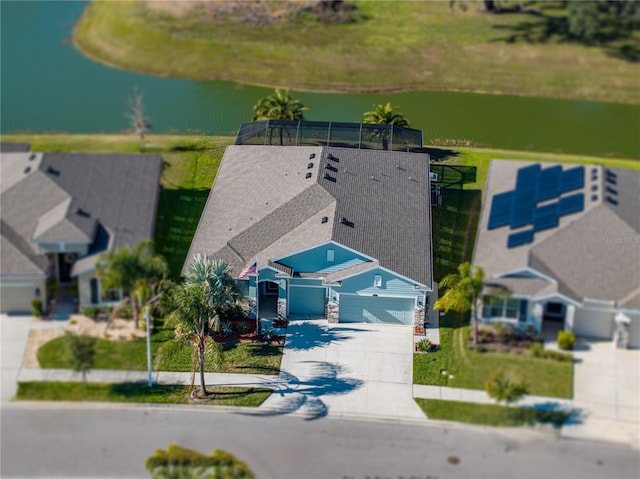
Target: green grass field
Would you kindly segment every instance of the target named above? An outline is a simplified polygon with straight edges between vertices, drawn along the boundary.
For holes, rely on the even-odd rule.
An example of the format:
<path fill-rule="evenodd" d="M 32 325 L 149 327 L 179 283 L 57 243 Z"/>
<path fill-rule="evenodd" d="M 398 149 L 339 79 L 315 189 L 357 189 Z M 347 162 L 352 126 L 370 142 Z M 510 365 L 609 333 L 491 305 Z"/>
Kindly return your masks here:
<path fill-rule="evenodd" d="M 550 424 L 557 428 L 561 427 L 571 415 L 567 412 L 559 411 L 543 411 L 530 408 L 508 407 L 498 405 L 439 400 L 416 398 L 416 402 L 428 418 L 484 425 L 508 427 L 527 426 L 532 426 L 536 424 Z"/>
<path fill-rule="evenodd" d="M 278 374 L 283 351 L 282 346 L 253 343 L 228 342 L 222 345 L 222 362 L 216 365 L 212 360 L 205 362 L 205 370 L 209 372 L 255 374 Z M 133 370 L 147 370 L 146 348 L 146 341 L 142 340 L 117 342 L 99 338 L 97 342 L 94 369 Z M 157 321 L 156 327 L 151 340 L 154 371 L 191 371 L 193 347 L 175 337 L 174 330 L 164 329 L 161 321 Z M 59 337 L 47 342 L 40 347 L 37 354 L 39 365 L 43 368 L 57 368 L 66 369 L 71 368 L 71 361 L 68 355 L 65 337 Z"/>
<path fill-rule="evenodd" d="M 477 352 L 466 348 L 470 332 L 470 325 L 464 325 L 457 314 L 447 314 L 440 322 L 440 349 L 434 353 L 414 355 L 414 383 L 476 389 L 484 389 L 484 382 L 501 369 L 511 372 L 525 380 L 528 385 L 529 394 L 533 395 L 566 398 L 573 398 L 573 363 L 537 358 L 524 354 L 518 354 L 491 352 Z"/>
<path fill-rule="evenodd" d="M 86 387 L 80 382 L 19 382 L 16 400 L 41 401 L 86 401 L 142 403 L 189 404 L 189 387 L 177 385 L 155 385 L 150 389 L 147 384 L 135 383 L 126 383 L 106 384 L 88 383 Z M 211 388 L 216 394 L 213 400 L 201 404 L 217 406 L 230 406 L 257 407 L 265 401 L 273 391 L 265 388 L 256 388 L 221 386 Z"/>
<path fill-rule="evenodd" d="M 640 36 L 636 29 L 630 37 L 591 47 L 576 44 L 553 30 L 554 20 L 563 14 L 562 2 L 539 2 L 540 15 L 516 13 L 493 15 L 480 12 L 478 2 L 468 1 L 467 12 L 449 8 L 449 2 L 373 1 L 355 1 L 362 13 L 362 20 L 349 24 L 325 24 L 308 15 L 303 15 L 290 22 L 253 26 L 248 23 L 216 22 L 210 15 L 189 13 L 177 16 L 170 9 L 150 9 L 142 2 L 101 2 L 93 1 L 74 30 L 74 44 L 86 55 L 98 61 L 126 69 L 158 75 L 206 80 L 220 80 L 309 91 L 365 92 L 378 91 L 419 90 L 467 91 L 627 103 L 640 103 L 637 63 L 620 58 L 622 52 L 634 51 Z"/>

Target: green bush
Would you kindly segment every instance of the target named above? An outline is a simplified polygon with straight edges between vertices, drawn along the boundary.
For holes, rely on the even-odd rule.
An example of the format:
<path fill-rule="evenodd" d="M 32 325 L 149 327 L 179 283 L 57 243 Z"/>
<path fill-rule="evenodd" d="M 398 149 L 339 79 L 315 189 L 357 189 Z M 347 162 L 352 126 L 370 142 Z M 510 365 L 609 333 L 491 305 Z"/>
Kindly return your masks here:
<path fill-rule="evenodd" d="M 51 277 L 47 279 L 46 283 L 47 293 L 47 297 L 50 299 L 55 299 L 57 298 L 59 286 L 56 278 Z"/>
<path fill-rule="evenodd" d="M 44 315 L 43 304 L 42 300 L 38 298 L 34 298 L 31 302 L 31 305 L 32 315 L 38 318 L 40 318 Z"/>
<path fill-rule="evenodd" d="M 95 319 L 97 318 L 100 311 L 99 307 L 93 306 L 82 307 L 82 314 L 87 317 L 90 318 Z"/>
<path fill-rule="evenodd" d="M 250 332 L 251 328 L 248 322 L 244 320 L 243 320 L 239 322 L 238 322 L 236 328 L 237 326 L 237 331 L 241 334 L 245 334 L 249 332 Z"/>
<path fill-rule="evenodd" d="M 130 305 L 125 305 L 120 309 L 118 313 L 118 317 L 125 319 L 129 319 L 133 318 L 133 307 Z"/>
<path fill-rule="evenodd" d="M 426 338 L 425 338 L 423 339 L 422 339 L 416 343 L 416 347 L 417 351 L 422 352 L 430 352 L 432 348 L 432 344 L 430 340 Z"/>
<path fill-rule="evenodd" d="M 559 331 L 557 338 L 558 348 L 565 350 L 572 350 L 575 343 L 575 336 L 572 332 L 568 331 Z"/>
<path fill-rule="evenodd" d="M 573 356 L 569 354 L 551 350 L 545 350 L 543 344 L 539 343 L 534 343 L 529 349 L 529 353 L 534 357 L 545 359 L 550 359 L 560 361 L 573 361 Z"/>

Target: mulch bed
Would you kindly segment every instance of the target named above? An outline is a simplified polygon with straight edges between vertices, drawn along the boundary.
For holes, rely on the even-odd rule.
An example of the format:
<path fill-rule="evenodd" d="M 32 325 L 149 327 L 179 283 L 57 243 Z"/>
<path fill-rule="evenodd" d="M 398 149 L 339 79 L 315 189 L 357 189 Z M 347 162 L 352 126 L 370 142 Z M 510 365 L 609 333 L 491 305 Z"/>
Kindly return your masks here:
<path fill-rule="evenodd" d="M 514 334 L 507 335 L 502 338 L 491 332 L 486 332 L 479 335 L 477 349 L 482 352 L 488 351 L 493 352 L 503 352 L 519 354 L 525 354 L 536 341 L 535 339 L 531 337 Z M 469 338 L 468 347 L 473 350 L 473 344 L 472 333 Z"/>

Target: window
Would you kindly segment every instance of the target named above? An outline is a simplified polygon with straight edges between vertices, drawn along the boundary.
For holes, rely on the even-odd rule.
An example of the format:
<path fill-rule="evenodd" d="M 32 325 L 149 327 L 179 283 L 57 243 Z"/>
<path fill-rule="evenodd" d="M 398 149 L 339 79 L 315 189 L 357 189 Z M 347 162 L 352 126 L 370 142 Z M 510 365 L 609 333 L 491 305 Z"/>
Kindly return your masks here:
<path fill-rule="evenodd" d="M 482 316 L 485 318 L 505 318 L 522 320 L 522 309 L 521 304 L 523 301 L 515 298 L 498 296 L 483 296 L 483 305 Z"/>
<path fill-rule="evenodd" d="M 382 275 L 374 275 L 374 280 L 373 285 L 376 287 L 381 287 L 382 285 Z"/>
<path fill-rule="evenodd" d="M 279 284 L 275 282 L 266 282 L 265 285 L 265 292 L 268 296 L 269 295 L 277 294 L 279 289 Z"/>
<path fill-rule="evenodd" d="M 335 260 L 335 250 L 331 249 L 328 249 L 327 252 L 327 262 L 334 262 Z"/>

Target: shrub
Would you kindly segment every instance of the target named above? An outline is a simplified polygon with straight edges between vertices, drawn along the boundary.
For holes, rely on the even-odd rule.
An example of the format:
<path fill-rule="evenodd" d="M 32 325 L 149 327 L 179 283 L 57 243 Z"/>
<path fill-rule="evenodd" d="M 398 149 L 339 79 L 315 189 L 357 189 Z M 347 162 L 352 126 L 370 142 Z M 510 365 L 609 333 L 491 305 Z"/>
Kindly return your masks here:
<path fill-rule="evenodd" d="M 501 370 L 499 370 L 489 379 L 485 383 L 485 390 L 490 397 L 496 400 L 497 404 L 503 401 L 508 405 L 513 402 L 516 402 L 528 393 L 528 388 L 526 383 L 523 379 L 516 377 L 513 372 L 508 374 Z"/>
<path fill-rule="evenodd" d="M 31 307 L 32 315 L 38 318 L 40 318 L 44 315 L 43 304 L 42 300 L 38 298 L 34 298 L 31 302 Z"/>
<path fill-rule="evenodd" d="M 426 353 L 431 351 L 432 345 L 431 341 L 426 338 L 422 339 L 416 343 L 416 347 L 417 351 Z"/>
<path fill-rule="evenodd" d="M 232 334 L 232 329 L 230 323 L 227 321 L 222 321 L 221 324 L 221 332 L 222 332 L 224 336 L 228 336 Z"/>
<path fill-rule="evenodd" d="M 47 292 L 48 290 L 47 297 L 50 299 L 55 299 L 57 298 L 59 286 L 56 278 L 51 277 L 47 279 L 46 284 Z"/>
<path fill-rule="evenodd" d="M 564 350 L 569 350 L 573 349 L 575 342 L 575 337 L 573 333 L 569 331 L 559 331 L 557 339 L 558 347 Z"/>
<path fill-rule="evenodd" d="M 541 343 L 535 343 L 529 348 L 529 352 L 532 356 L 543 359 L 550 359 L 560 361 L 572 361 L 573 359 L 572 355 L 569 354 L 551 350 L 545 350 Z"/>
<path fill-rule="evenodd" d="M 240 334 L 245 334 L 249 332 L 250 332 L 250 326 L 247 321 L 243 320 L 237 324 L 237 329 Z"/>
<path fill-rule="evenodd" d="M 82 310 L 83 315 L 90 318 L 95 319 L 97 318 L 100 311 L 98 307 L 92 306 L 86 306 L 88 307 L 83 307 Z"/>

